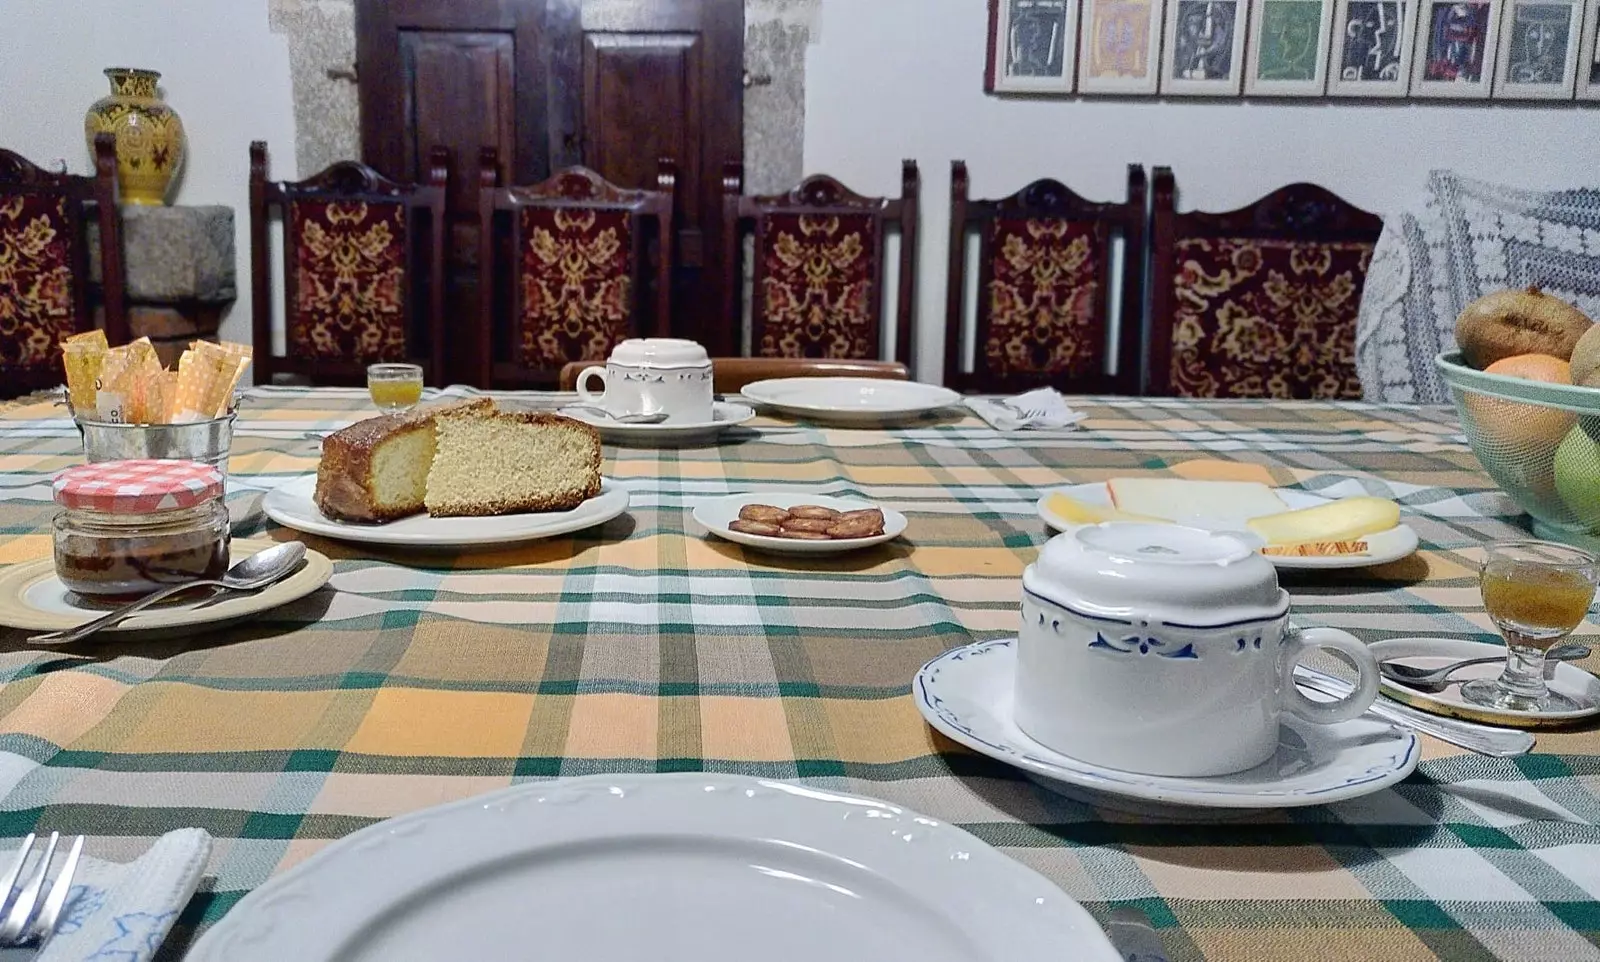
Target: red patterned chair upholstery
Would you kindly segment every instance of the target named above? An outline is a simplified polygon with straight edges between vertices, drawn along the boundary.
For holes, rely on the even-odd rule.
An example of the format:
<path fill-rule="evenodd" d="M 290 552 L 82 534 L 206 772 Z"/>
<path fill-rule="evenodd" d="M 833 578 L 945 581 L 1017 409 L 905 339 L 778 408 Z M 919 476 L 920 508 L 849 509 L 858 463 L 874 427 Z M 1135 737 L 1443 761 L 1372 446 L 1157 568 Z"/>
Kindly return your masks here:
<path fill-rule="evenodd" d="M 900 247 L 895 320 L 895 360 L 908 361 L 912 345 L 919 176 L 915 162 L 907 160 L 902 165 L 902 191 L 899 198 L 863 197 L 827 175 L 811 176 L 789 192 L 770 196 L 744 196 L 742 167 L 730 162 L 724 172 L 725 251 L 725 327 L 718 331 L 712 354 L 741 354 L 742 228 L 749 226 L 754 242 L 750 353 L 755 356 L 867 359 L 884 359 L 883 301 L 885 233 L 898 224 Z"/>
<path fill-rule="evenodd" d="M 947 297 L 945 384 L 957 390 L 980 393 L 1012 393 L 1046 385 L 1074 393 L 1138 394 L 1140 329 L 1147 187 L 1143 166 L 1129 165 L 1126 203 L 1097 203 L 1086 200 L 1055 180 L 1038 180 L 1004 199 L 969 201 L 969 175 L 964 161 L 952 163 L 952 210 Z M 976 234 L 978 271 L 973 336 L 967 339 L 967 257 L 972 236 Z M 1117 288 L 1113 241 L 1120 236 L 1123 246 L 1119 302 L 1120 338 L 1112 341 L 1112 291 Z M 970 370 L 965 357 L 968 344 L 973 345 Z"/>
<path fill-rule="evenodd" d="M 615 186 L 587 167 L 571 167 L 534 186 L 499 187 L 495 152 L 486 148 L 480 162 L 480 317 L 490 319 L 488 331 L 479 331 L 479 387 L 555 387 L 563 367 L 570 362 L 604 360 L 620 340 L 643 335 L 668 336 L 671 330 L 672 221 L 677 173 L 672 160 L 658 161 L 657 190 L 630 190 Z"/>
<path fill-rule="evenodd" d="M 340 162 L 301 182 L 270 182 L 266 143 L 251 144 L 250 195 L 254 362 L 258 382 L 286 377 L 321 384 L 363 385 L 368 363 L 409 361 L 423 365 L 427 383 L 438 385 L 446 380 L 443 317 L 444 216 L 449 157 L 443 148 L 434 148 L 425 184 L 398 184 L 357 162 Z M 269 219 L 276 208 L 284 225 L 285 353 L 279 356 L 273 349 Z"/>
<path fill-rule="evenodd" d="M 1362 392 L 1355 368 L 1356 318 L 1367 269 L 1382 226 L 1381 218 L 1354 207 L 1320 186 L 1302 183 L 1284 187 L 1249 206 L 1226 214 L 1176 213 L 1174 180 L 1170 168 L 1155 168 L 1149 389 L 1151 394 L 1196 397 L 1357 398 Z"/>
<path fill-rule="evenodd" d="M 62 384 L 64 377 L 58 345 L 64 338 L 96 326 L 89 282 L 90 264 L 86 209 L 92 205 L 98 225 L 102 276 L 101 295 L 107 338 L 115 345 L 128 341 L 119 214 L 116 204 L 114 137 L 104 133 L 95 139 L 95 175 L 77 176 L 47 172 L 14 152 L 0 149 L 0 398 L 8 398 Z"/>

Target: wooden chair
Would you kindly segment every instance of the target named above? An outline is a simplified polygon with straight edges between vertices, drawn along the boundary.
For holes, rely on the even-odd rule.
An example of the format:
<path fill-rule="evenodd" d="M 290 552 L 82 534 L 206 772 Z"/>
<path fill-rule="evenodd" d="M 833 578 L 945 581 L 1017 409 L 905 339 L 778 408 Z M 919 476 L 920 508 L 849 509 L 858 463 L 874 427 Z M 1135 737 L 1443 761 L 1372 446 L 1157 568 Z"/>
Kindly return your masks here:
<path fill-rule="evenodd" d="M 1004 199 L 971 201 L 966 163 L 953 161 L 944 384 L 964 392 L 1011 393 L 1047 385 L 1075 393 L 1138 394 L 1147 188 L 1143 166 L 1129 164 L 1126 202 L 1100 203 L 1088 201 L 1055 180 L 1037 180 Z M 972 340 L 966 339 L 966 268 L 970 235 L 978 238 L 976 314 Z M 1112 292 L 1119 289 L 1119 268 L 1113 256 L 1113 237 L 1122 237 L 1119 338 L 1112 341 Z M 968 370 L 964 350 L 972 344 L 973 362 Z"/>
<path fill-rule="evenodd" d="M 918 208 L 920 177 L 914 160 L 902 164 L 902 191 L 899 198 L 863 197 L 826 175 L 810 176 L 789 192 L 771 196 L 743 196 L 743 168 L 737 163 L 726 164 L 724 177 L 725 299 L 723 316 L 728 326 L 717 332 L 716 354 L 738 353 L 742 312 L 742 229 L 748 225 L 754 240 L 751 354 L 764 357 L 823 357 L 839 359 L 878 359 L 884 356 L 883 303 L 885 231 L 897 224 L 901 237 L 894 323 L 896 360 L 907 363 L 912 351 Z"/>
<path fill-rule="evenodd" d="M 766 379 L 804 377 L 849 377 L 906 380 L 910 377 L 906 365 L 897 362 L 786 358 L 717 357 L 712 359 L 714 391 L 719 394 L 737 393 L 747 384 Z M 570 392 L 576 390 L 577 378 L 586 367 L 605 362 L 577 361 L 563 366 L 560 377 L 560 390 Z"/>
<path fill-rule="evenodd" d="M 443 298 L 445 214 L 449 153 L 439 146 L 430 153 L 427 183 L 399 184 L 352 160 L 337 163 L 299 183 L 269 181 L 267 144 L 258 140 L 250 146 L 250 214 L 254 359 L 257 381 L 270 384 L 275 377 L 337 385 L 363 385 L 368 363 L 410 361 L 422 365 L 428 383 L 441 386 L 446 378 Z M 284 224 L 285 355 L 273 350 L 269 217 L 276 207 Z"/>
<path fill-rule="evenodd" d="M 1362 396 L 1355 368 L 1355 326 L 1364 280 L 1383 221 L 1314 184 L 1300 183 L 1281 188 L 1249 206 L 1227 213 L 1176 213 L 1174 176 L 1169 168 L 1156 167 L 1154 193 L 1149 390 L 1151 394 L 1196 397 L 1355 398 Z"/>
<path fill-rule="evenodd" d="M 677 174 L 675 161 L 659 159 L 656 190 L 624 190 L 584 167 L 567 167 L 539 185 L 499 187 L 495 150 L 486 147 L 480 159 L 480 318 L 478 370 L 480 387 L 551 387 L 565 363 L 606 357 L 618 341 L 650 333 L 665 337 L 671 330 L 672 221 Z M 652 259 L 646 222 L 653 221 L 656 244 Z M 507 292 L 504 278 L 515 278 Z"/>
<path fill-rule="evenodd" d="M 46 171 L 12 151 L 0 149 L 0 398 L 11 398 L 64 383 L 59 341 L 96 326 L 90 288 L 90 256 L 85 209 L 92 204 L 98 225 L 101 268 L 101 301 L 107 338 L 113 345 L 126 343 L 129 337 L 122 258 L 121 220 L 116 201 L 114 135 L 103 133 L 94 138 L 95 175 L 77 176 Z"/>

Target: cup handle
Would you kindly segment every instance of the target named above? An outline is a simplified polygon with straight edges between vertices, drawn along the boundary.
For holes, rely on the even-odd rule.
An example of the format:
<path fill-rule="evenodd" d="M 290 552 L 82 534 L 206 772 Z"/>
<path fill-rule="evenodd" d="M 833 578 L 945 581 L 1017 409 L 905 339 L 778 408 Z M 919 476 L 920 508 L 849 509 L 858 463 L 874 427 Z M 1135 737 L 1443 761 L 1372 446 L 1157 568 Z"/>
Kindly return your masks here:
<path fill-rule="evenodd" d="M 1374 703 L 1379 691 L 1379 669 L 1375 658 L 1365 644 L 1347 632 L 1334 628 L 1316 627 L 1304 629 L 1288 628 L 1287 650 L 1281 666 L 1281 687 L 1285 709 L 1306 720 L 1318 724 L 1332 724 L 1359 717 Z M 1317 648 L 1333 649 L 1346 655 L 1354 662 L 1358 672 L 1358 678 L 1352 691 L 1343 698 L 1329 702 L 1320 702 L 1309 699 L 1295 686 L 1294 667 L 1309 651 Z"/>
<path fill-rule="evenodd" d="M 591 377 L 598 377 L 601 381 L 603 390 L 606 384 L 606 369 L 602 366 L 592 366 L 584 369 L 579 375 L 576 382 L 576 390 L 581 400 L 587 402 L 603 402 L 604 394 L 594 394 L 587 387 L 588 382 Z"/>

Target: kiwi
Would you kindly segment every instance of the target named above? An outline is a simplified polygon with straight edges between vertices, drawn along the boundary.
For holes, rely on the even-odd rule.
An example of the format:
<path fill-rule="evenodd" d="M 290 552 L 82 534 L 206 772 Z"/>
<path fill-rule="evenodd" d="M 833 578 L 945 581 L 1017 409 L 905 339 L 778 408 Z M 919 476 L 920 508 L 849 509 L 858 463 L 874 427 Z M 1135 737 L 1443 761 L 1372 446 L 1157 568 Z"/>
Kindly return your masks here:
<path fill-rule="evenodd" d="M 1510 289 L 1493 292 L 1468 304 L 1456 321 L 1456 339 L 1469 366 L 1481 369 L 1507 357 L 1529 353 L 1546 354 L 1569 361 L 1580 338 L 1594 326 L 1592 321 L 1574 306 L 1531 285 L 1525 289 Z"/>
<path fill-rule="evenodd" d="M 1571 375 L 1574 384 L 1590 387 L 1600 387 L 1600 325 L 1593 325 L 1578 341 L 1573 351 L 1571 359 Z"/>

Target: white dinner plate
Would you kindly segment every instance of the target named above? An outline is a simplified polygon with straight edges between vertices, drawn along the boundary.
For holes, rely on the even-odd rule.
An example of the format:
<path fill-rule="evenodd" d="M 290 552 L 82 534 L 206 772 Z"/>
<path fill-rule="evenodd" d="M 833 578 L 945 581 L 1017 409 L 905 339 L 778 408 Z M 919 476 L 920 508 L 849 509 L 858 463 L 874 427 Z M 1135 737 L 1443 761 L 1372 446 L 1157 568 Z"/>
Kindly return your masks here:
<path fill-rule="evenodd" d="M 744 545 L 778 553 L 799 554 L 832 554 L 861 549 L 884 543 L 900 536 L 908 527 L 908 520 L 902 513 L 863 500 L 832 497 L 802 492 L 771 491 L 734 495 L 698 503 L 693 510 L 693 518 L 715 536 Z M 877 508 L 884 514 L 884 533 L 875 537 L 826 541 L 801 540 L 755 535 L 732 530 L 727 526 L 739 517 L 740 510 L 751 503 L 786 508 L 802 505 L 815 505 L 843 512 Z"/>
<path fill-rule="evenodd" d="M 561 408 L 558 413 L 584 422 L 597 429 L 604 440 L 616 443 L 639 445 L 675 444 L 714 437 L 728 429 L 742 424 L 754 418 L 756 412 L 748 405 L 726 402 L 714 402 L 712 420 L 705 421 L 652 424 L 623 424 L 584 408 Z"/>
<path fill-rule="evenodd" d="M 787 414 L 840 423 L 866 424 L 917 417 L 959 404 L 962 398 L 957 392 L 941 386 L 901 380 L 842 377 L 788 378 L 762 380 L 746 385 L 741 392 L 744 397 Z"/>
<path fill-rule="evenodd" d="M 258 592 L 235 592 L 194 596 L 149 608 L 104 631 L 108 634 L 153 634 L 235 622 L 303 598 L 328 583 L 334 568 L 327 556 L 308 548 L 304 561 L 292 575 Z M 52 558 L 0 568 L 0 624 L 33 631 L 55 631 L 73 628 L 105 614 L 112 606 L 87 604 L 64 586 L 55 573 Z M 275 541 L 236 539 L 230 543 L 230 565 L 276 545 Z"/>
<path fill-rule="evenodd" d="M 1479 678 L 1496 679 L 1505 667 L 1503 661 L 1467 667 L 1449 677 L 1451 682 L 1442 692 L 1430 693 L 1407 687 L 1384 677 L 1380 679 L 1380 689 L 1385 695 L 1430 713 L 1489 724 L 1533 729 L 1566 726 L 1600 714 L 1600 678 L 1572 664 L 1558 663 L 1549 687 L 1552 691 L 1569 699 L 1579 707 L 1566 710 L 1524 711 L 1483 707 L 1466 701 L 1460 694 L 1461 684 Z M 1503 646 L 1460 638 L 1430 637 L 1408 637 L 1372 642 L 1368 647 L 1379 661 L 1403 660 L 1406 664 L 1426 669 L 1439 668 L 1456 661 L 1491 656 L 1504 657 L 1506 650 Z"/>
<path fill-rule="evenodd" d="M 285 483 L 268 492 L 261 503 L 266 514 L 276 522 L 307 533 L 348 541 L 427 548 L 439 548 L 498 544 L 542 539 L 567 534 L 604 523 L 625 512 L 629 505 L 629 491 L 610 479 L 602 478 L 602 492 L 572 510 L 482 517 L 433 518 L 424 513 L 381 524 L 360 524 L 331 520 L 322 514 L 313 500 L 316 475 L 307 475 Z"/>
<path fill-rule="evenodd" d="M 1413 554 L 1418 548 L 1419 540 L 1414 530 L 1403 523 L 1386 531 L 1362 537 L 1369 549 L 1366 554 L 1311 557 L 1266 556 L 1279 569 L 1344 569 L 1365 567 L 1397 561 Z M 1049 494 L 1060 493 L 1089 504 L 1110 507 L 1112 503 L 1108 489 L 1101 481 L 1048 490 L 1037 502 L 1038 516 L 1055 531 L 1074 531 L 1078 526 L 1054 513 L 1048 506 Z M 1263 542 L 1239 521 L 1181 517 L 1172 519 L 1176 523 L 1241 535 L 1248 541 L 1259 546 Z M 1330 499 L 1292 489 L 1276 488 L 1274 491 L 1290 511 L 1330 503 Z"/>
<path fill-rule="evenodd" d="M 1366 716 L 1333 725 L 1317 725 L 1284 713 L 1275 757 L 1248 771 L 1224 776 L 1184 777 L 1135 774 L 1079 761 L 1033 741 L 1013 720 L 1016 639 L 975 643 L 946 652 L 924 665 L 913 682 L 913 699 L 928 724 L 951 739 L 989 757 L 1020 768 L 1039 783 L 1069 797 L 1102 807 L 1180 818 L 1193 809 L 1272 809 L 1323 804 L 1361 796 L 1386 788 L 1410 774 L 1420 758 L 1416 736 L 1408 730 Z"/>
<path fill-rule="evenodd" d="M 189 962 L 401 962 L 538 959 L 596 962 L 810 962 L 829 958 L 903 962 L 1119 962 L 1118 954 L 1086 911 L 1047 879 L 962 830 L 889 803 L 791 784 L 720 774 L 603 775 L 527 784 L 391 819 L 346 836 L 247 895 L 190 950 Z"/>

